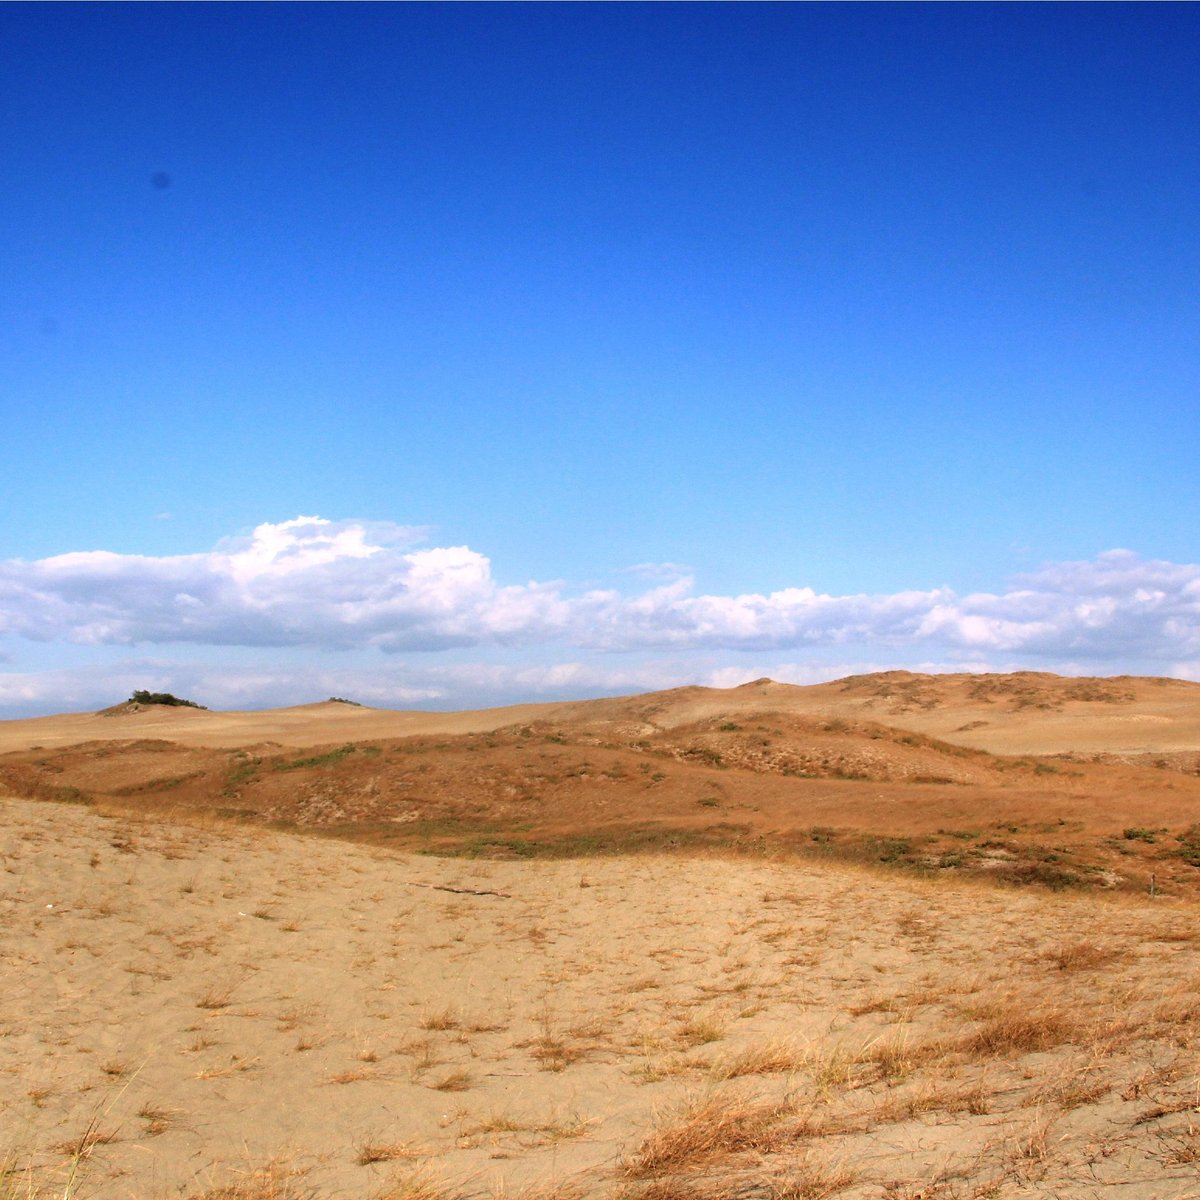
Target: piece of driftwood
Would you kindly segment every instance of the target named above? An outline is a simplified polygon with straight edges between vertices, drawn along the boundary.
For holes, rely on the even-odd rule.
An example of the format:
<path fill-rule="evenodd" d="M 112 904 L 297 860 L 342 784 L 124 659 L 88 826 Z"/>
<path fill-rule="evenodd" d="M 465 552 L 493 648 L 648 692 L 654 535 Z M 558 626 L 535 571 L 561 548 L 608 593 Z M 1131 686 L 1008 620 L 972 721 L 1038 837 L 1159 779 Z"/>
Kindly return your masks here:
<path fill-rule="evenodd" d="M 478 896 L 495 896 L 505 898 L 511 898 L 511 894 L 498 891 L 483 889 L 473 889 L 419 882 L 410 882 L 409 886 L 421 887 L 458 894 Z"/>

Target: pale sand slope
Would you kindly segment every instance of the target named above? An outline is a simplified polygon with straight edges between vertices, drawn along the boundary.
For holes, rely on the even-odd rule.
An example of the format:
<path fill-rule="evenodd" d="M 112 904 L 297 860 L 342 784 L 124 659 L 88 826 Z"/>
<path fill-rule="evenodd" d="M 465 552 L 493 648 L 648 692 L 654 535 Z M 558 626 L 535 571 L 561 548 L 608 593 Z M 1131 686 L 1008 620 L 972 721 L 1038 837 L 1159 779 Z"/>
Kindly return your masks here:
<path fill-rule="evenodd" d="M 83 713 L 0 721 L 0 753 L 40 746 L 53 748 L 95 740 L 158 738 L 192 746 L 230 748 L 274 742 L 283 746 L 303 747 L 341 741 L 437 734 L 460 734 L 489 731 L 507 725 L 539 719 L 558 705 L 527 705 L 473 712 L 445 713 L 378 709 L 326 701 L 318 703 L 271 710 L 217 712 L 193 708 L 156 706 L 125 714 Z"/>
<path fill-rule="evenodd" d="M 76 807 L 0 799 L 0 1150 L 62 1182 L 72 1148 L 94 1117 L 103 1136 L 83 1162 L 84 1194 L 111 1200 L 196 1195 L 276 1161 L 275 1189 L 221 1192 L 222 1197 L 411 1197 L 411 1171 L 431 1173 L 453 1194 L 510 1195 L 526 1184 L 556 1185 L 537 1195 L 658 1196 L 1045 1197 L 1179 1200 L 1200 1195 L 1200 913 L 1172 902 L 1114 902 L 939 885 L 810 865 L 676 859 L 490 863 L 394 856 L 352 845 L 242 831 L 131 824 Z M 687 1100 L 710 1096 L 717 1104 L 695 1122 L 720 1132 L 715 1146 L 644 1142 L 654 1127 L 670 1130 Z"/>

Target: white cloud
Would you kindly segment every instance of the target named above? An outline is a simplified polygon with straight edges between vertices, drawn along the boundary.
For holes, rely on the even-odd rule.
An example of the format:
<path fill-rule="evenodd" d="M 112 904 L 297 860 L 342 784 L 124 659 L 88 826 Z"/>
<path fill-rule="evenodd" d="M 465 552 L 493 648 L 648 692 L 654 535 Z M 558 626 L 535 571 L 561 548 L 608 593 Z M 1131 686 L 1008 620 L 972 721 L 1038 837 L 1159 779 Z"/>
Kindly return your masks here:
<path fill-rule="evenodd" d="M 155 557 L 83 550 L 32 562 L 0 562 L 0 632 L 14 638 L 104 646 L 192 643 L 206 646 L 315 647 L 434 652 L 456 647 L 556 646 L 580 651 L 765 653 L 867 646 L 867 657 L 893 662 L 903 655 L 945 659 L 1058 659 L 1121 669 L 1127 664 L 1192 662 L 1200 657 L 1200 565 L 1146 560 L 1127 550 L 1111 551 L 1089 561 L 1053 563 L 1018 579 L 1006 592 L 960 595 L 946 588 L 879 594 L 830 595 L 800 584 L 768 594 L 698 595 L 691 576 L 640 569 L 642 589 L 576 591 L 560 581 L 502 584 L 494 578 L 490 559 L 465 545 L 413 549 L 424 531 L 392 524 L 300 517 L 276 524 L 263 523 L 249 537 L 225 541 L 208 553 Z"/>
<path fill-rule="evenodd" d="M 643 562 L 621 569 L 619 574 L 632 576 L 650 581 L 670 582 L 682 577 L 691 575 L 693 569 L 683 564 L 668 562 Z"/>

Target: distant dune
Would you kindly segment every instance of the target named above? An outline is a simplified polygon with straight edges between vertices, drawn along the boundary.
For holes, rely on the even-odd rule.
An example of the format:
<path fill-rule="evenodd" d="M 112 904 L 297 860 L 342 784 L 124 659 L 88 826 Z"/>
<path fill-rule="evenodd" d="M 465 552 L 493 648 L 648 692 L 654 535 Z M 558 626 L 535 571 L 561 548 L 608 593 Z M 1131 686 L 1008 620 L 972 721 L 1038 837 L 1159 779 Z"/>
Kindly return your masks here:
<path fill-rule="evenodd" d="M 214 712 L 195 708 L 119 706 L 105 711 L 7 722 L 0 726 L 0 790 L 27 797 L 91 804 L 109 812 L 161 818 L 215 819 L 309 830 L 401 849 L 500 857 L 678 849 L 817 854 L 1049 884 L 1200 889 L 1200 715 L 1200 685 L 1167 679 L 1081 679 L 1042 674 L 927 676 L 892 671 L 804 688 L 760 680 L 727 690 L 688 687 L 641 695 L 455 713 L 397 712 L 332 701 L 258 712 Z"/>
<path fill-rule="evenodd" d="M 339 740 L 480 733 L 528 722 L 640 724 L 650 729 L 668 729 L 722 715 L 731 719 L 768 711 L 820 717 L 853 717 L 918 731 L 955 744 L 1008 754 L 1048 754 L 1068 752 L 1146 753 L 1200 751 L 1200 684 L 1173 679 L 1136 677 L 1075 678 L 1043 673 L 925 675 L 898 671 L 852 677 L 813 686 L 795 686 L 764 679 L 729 689 L 689 687 L 619 698 L 530 704 L 463 712 L 396 711 L 330 701 L 269 710 L 220 712 L 184 707 L 119 707 L 97 713 L 68 714 L 0 722 L 0 753 L 39 746 L 54 747 L 89 741 L 155 737 L 191 746 L 236 747 L 272 742 L 291 747 L 317 746 Z"/>

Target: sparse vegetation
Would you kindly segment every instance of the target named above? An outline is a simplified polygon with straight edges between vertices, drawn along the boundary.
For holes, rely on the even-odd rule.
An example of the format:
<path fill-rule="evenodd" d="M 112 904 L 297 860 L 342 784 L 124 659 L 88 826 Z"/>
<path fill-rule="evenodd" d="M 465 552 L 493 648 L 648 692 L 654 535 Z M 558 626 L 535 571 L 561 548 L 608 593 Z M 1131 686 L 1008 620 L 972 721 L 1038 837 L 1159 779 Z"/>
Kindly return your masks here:
<path fill-rule="evenodd" d="M 272 769 L 279 772 L 285 772 L 332 765 L 355 753 L 358 747 L 353 744 L 346 744 L 333 750 L 322 753 L 284 761 L 279 761 L 272 763 Z"/>

